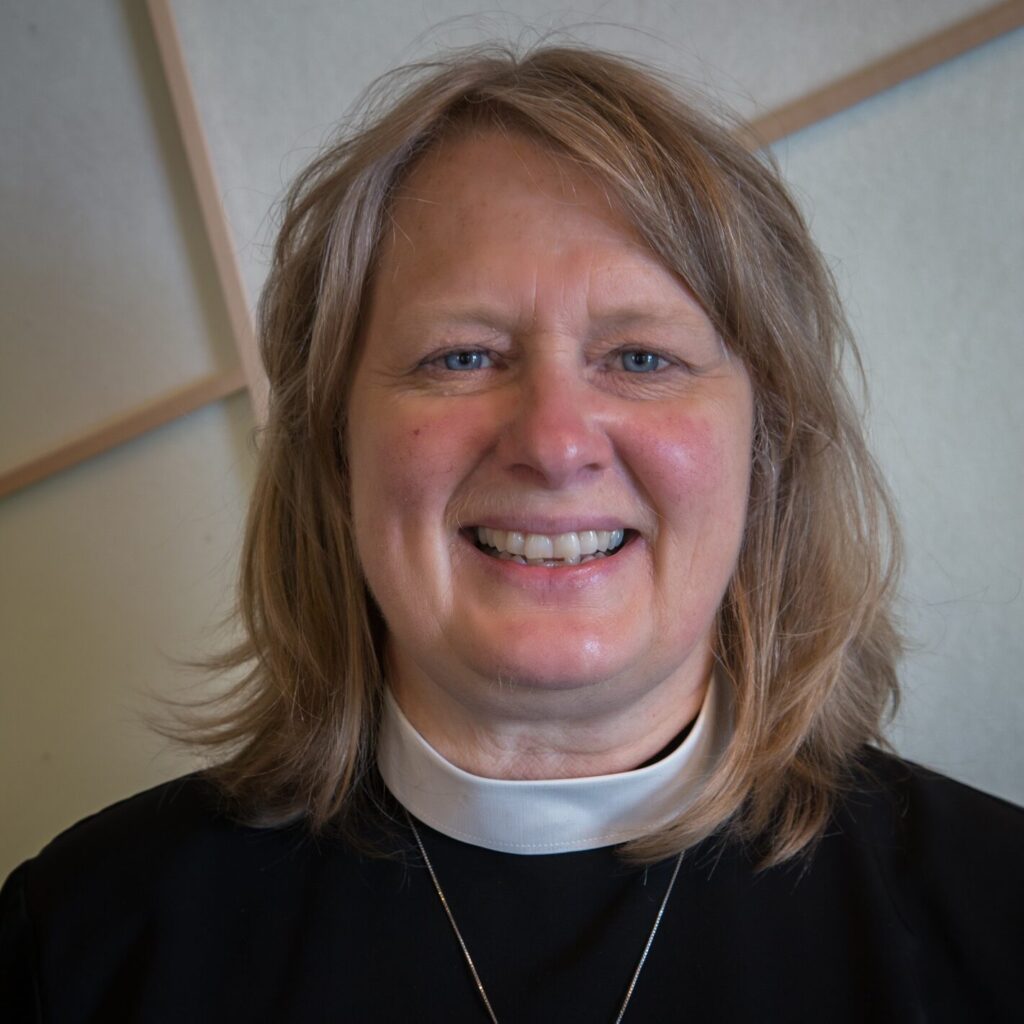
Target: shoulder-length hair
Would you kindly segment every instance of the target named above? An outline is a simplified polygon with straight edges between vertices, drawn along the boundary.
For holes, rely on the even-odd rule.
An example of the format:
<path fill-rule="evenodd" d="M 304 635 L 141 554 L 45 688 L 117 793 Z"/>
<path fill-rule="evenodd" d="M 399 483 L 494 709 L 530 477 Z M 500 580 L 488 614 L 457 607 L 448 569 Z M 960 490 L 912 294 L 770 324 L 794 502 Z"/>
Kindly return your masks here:
<path fill-rule="evenodd" d="M 247 817 L 271 823 L 303 815 L 315 831 L 334 824 L 355 836 L 359 809 L 376 785 L 374 758 L 384 680 L 384 624 L 368 592 L 353 543 L 346 457 L 346 415 L 366 295 L 396 190 L 420 155 L 453 133 L 493 129 L 523 133 L 579 165 L 603 185 L 664 264 L 683 278 L 726 343 L 746 366 L 753 384 L 755 419 L 748 515 L 739 561 L 716 618 L 714 654 L 731 690 L 735 733 L 697 803 L 676 822 L 631 844 L 628 855 L 656 861 L 722 828 L 756 842 L 766 864 L 792 857 L 818 835 L 864 744 L 880 741 L 884 715 L 897 698 L 896 662 L 902 646 L 890 609 L 898 562 L 898 536 L 890 500 L 866 443 L 842 373 L 842 355 L 852 344 L 831 276 L 770 161 L 754 155 L 735 125 L 702 113 L 650 69 L 610 54 L 569 47 L 542 47 L 520 56 L 502 48 L 476 49 L 390 74 L 371 92 L 361 123 L 323 151 L 298 177 L 289 191 L 259 314 L 262 354 L 270 384 L 270 407 L 244 545 L 238 604 L 246 639 L 209 664 L 246 671 L 226 695 L 209 703 L 193 741 L 221 755 L 211 775 Z"/>

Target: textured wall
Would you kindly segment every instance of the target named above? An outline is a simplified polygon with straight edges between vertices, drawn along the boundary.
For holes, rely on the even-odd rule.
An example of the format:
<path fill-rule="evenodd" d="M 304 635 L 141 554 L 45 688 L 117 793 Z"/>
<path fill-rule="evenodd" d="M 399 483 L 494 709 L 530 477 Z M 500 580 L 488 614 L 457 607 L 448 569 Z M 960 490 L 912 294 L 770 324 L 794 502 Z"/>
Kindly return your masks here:
<path fill-rule="evenodd" d="M 1019 522 L 1024 495 L 1021 299 L 1024 145 L 1020 136 L 1024 33 L 1018 32 L 780 144 L 775 151 L 841 281 L 872 380 L 871 430 L 907 524 L 909 563 L 903 613 L 919 645 L 906 664 L 908 699 L 894 734 L 902 751 L 1024 802 L 1022 663 L 1024 547 Z M 0 171 L 6 237 L 0 251 L 0 464 L 7 464 L 94 422 L 232 362 L 231 346 L 147 23 L 138 3 L 19 0 L 6 6 L 0 36 Z M 0 502 L 0 813 L 0 874 L 76 818 L 188 765 L 145 730 L 138 716 L 155 694 L 180 692 L 192 679 L 173 662 L 212 648 L 229 601 L 245 499 L 251 481 L 250 418 L 245 399 L 236 397 Z M 394 64 L 483 37 L 528 38 L 554 30 L 651 59 L 749 115 L 767 109 L 985 5 L 957 0 L 813 0 L 581 3 L 552 15 L 547 4 L 505 1 L 503 15 L 481 14 L 477 4 L 308 0 L 289 5 L 249 0 L 174 0 L 184 46 L 252 294 L 262 279 L 273 201 L 368 81 Z"/>
<path fill-rule="evenodd" d="M 144 10 L 139 3 L 68 4 L 54 0 L 5 4 L 0 31 L 0 190 L 4 230 L 0 256 L 0 466 L 12 463 L 107 418 L 235 361 L 232 345 Z M 121 796 L 182 771 L 190 763 L 145 729 L 139 716 L 155 707 L 151 697 L 195 682 L 175 663 L 210 648 L 230 599 L 245 503 L 251 482 L 251 416 L 245 396 L 215 405 L 0 501 L 0 820 L 0 875 L 72 821 Z"/>

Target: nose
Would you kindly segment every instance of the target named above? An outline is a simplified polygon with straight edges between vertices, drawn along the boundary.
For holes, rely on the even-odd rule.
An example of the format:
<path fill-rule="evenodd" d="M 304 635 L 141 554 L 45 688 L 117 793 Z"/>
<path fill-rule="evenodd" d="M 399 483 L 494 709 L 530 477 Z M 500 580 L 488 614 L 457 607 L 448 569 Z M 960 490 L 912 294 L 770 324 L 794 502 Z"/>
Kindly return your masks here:
<path fill-rule="evenodd" d="M 542 358 L 524 370 L 517 389 L 515 405 L 499 442 L 499 455 L 506 469 L 520 477 L 550 489 L 558 489 L 583 481 L 609 468 L 613 460 L 613 446 L 608 432 L 601 394 L 588 384 L 583 369 L 575 366 L 571 358 Z"/>

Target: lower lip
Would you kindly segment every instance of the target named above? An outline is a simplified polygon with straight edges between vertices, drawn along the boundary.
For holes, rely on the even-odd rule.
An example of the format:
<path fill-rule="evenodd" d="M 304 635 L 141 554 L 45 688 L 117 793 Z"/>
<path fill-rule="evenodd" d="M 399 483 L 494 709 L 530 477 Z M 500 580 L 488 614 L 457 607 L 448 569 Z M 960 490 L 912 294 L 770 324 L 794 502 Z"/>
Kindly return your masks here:
<path fill-rule="evenodd" d="M 512 560 L 495 558 L 485 553 L 464 534 L 460 534 L 460 539 L 476 559 L 475 563 L 495 578 L 521 588 L 534 588 L 546 591 L 565 589 L 576 590 L 605 582 L 625 568 L 639 553 L 642 543 L 640 536 L 634 533 L 614 555 L 594 559 L 574 565 L 553 567 L 529 565 Z"/>

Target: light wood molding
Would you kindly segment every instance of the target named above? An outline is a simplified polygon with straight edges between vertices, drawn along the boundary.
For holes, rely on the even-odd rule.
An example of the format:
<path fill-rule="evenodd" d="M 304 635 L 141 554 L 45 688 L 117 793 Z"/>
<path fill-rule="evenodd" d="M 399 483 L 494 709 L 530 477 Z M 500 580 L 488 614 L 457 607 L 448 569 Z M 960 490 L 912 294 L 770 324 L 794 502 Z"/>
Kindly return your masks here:
<path fill-rule="evenodd" d="M 240 269 L 230 224 L 225 211 L 210 151 L 169 0 L 147 0 L 147 7 L 178 127 L 228 315 L 234 342 L 245 377 L 257 423 L 262 424 L 266 418 L 268 387 L 259 356 L 250 304 Z"/>
<path fill-rule="evenodd" d="M 37 456 L 30 458 L 0 474 L 0 498 L 115 447 L 140 435 L 245 389 L 248 381 L 239 367 L 198 380 L 168 394 L 152 400 L 126 413 L 122 413 Z"/>
<path fill-rule="evenodd" d="M 265 421 L 268 388 L 259 358 L 251 312 L 224 208 L 169 0 L 146 0 L 151 21 L 203 219 L 241 365 L 239 369 L 208 377 L 116 418 L 0 474 L 0 497 L 26 486 L 244 388 L 249 392 L 257 423 Z M 749 122 L 749 143 L 754 147 L 767 146 L 1024 25 L 1024 0 L 1008 0 L 998 3 Z"/>
<path fill-rule="evenodd" d="M 830 83 L 751 121 L 749 128 L 755 148 L 768 145 L 821 121 L 1024 25 L 1024 0 L 1008 0 L 989 7 Z"/>

